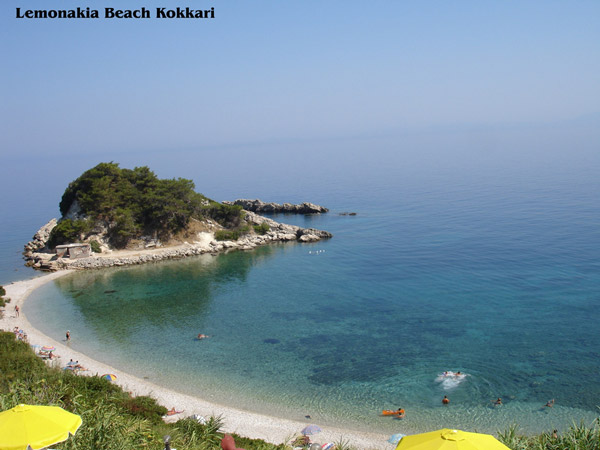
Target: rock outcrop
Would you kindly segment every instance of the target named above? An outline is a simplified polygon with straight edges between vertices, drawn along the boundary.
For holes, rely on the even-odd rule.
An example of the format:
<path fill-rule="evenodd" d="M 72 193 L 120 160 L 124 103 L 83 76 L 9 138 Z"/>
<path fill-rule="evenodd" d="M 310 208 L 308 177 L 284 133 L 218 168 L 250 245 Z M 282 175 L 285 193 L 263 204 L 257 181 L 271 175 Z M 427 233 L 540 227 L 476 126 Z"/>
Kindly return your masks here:
<path fill-rule="evenodd" d="M 32 240 L 27 243 L 24 248 L 24 255 L 31 254 L 40 250 L 44 248 L 50 236 L 51 231 L 57 224 L 57 219 L 53 218 L 46 224 L 39 229 L 33 237 Z"/>
<path fill-rule="evenodd" d="M 245 210 L 260 213 L 282 213 L 305 214 L 316 214 L 325 213 L 329 211 L 327 208 L 311 203 L 305 202 L 301 204 L 295 204 L 286 203 L 282 204 L 272 203 L 265 203 L 258 199 L 253 200 L 245 199 L 238 199 L 232 202 L 224 201 L 221 203 L 232 205 L 239 205 Z"/>
<path fill-rule="evenodd" d="M 334 235 L 326 231 L 309 228 L 302 228 L 297 226 L 280 223 L 250 211 L 246 211 L 246 220 L 253 225 L 259 225 L 266 223 L 271 230 L 263 236 L 269 236 L 276 241 L 297 240 L 303 242 L 317 241 L 324 238 L 330 238 Z"/>

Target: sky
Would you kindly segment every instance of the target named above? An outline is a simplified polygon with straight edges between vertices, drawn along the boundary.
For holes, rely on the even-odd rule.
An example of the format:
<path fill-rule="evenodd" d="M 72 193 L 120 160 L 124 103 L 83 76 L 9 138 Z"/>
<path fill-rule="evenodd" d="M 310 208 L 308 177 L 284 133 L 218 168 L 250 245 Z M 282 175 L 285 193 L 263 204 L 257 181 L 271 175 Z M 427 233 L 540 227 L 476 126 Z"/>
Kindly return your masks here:
<path fill-rule="evenodd" d="M 304 140 L 343 140 L 451 130 L 599 123 L 600 119 L 600 1 L 442 1 L 266 0 L 3 0 L 0 9 L 0 31 L 2 55 L 0 128 L 2 157 L 67 156 L 115 151 L 125 153 L 268 144 Z M 112 7 L 125 9 L 167 7 L 215 8 L 215 19 L 75 20 L 15 19 L 16 9 L 67 9 L 79 6 L 100 9 Z"/>

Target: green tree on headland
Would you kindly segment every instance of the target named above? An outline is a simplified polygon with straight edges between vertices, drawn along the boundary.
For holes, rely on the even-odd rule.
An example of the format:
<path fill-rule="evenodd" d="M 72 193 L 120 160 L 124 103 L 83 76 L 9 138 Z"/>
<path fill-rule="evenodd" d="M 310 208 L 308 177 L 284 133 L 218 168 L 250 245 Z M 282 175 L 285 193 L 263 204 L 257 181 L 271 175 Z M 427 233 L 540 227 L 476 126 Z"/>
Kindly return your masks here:
<path fill-rule="evenodd" d="M 243 216 L 241 207 L 220 204 L 194 191 L 195 187 L 193 181 L 181 178 L 173 179 L 160 179 L 147 167 L 137 167 L 133 169 L 121 169 L 117 163 L 101 163 L 85 172 L 78 178 L 69 184 L 63 195 L 59 206 L 63 218 L 52 232 L 49 243 L 50 247 L 69 242 L 77 242 L 98 225 L 102 225 L 107 228 L 110 241 L 116 247 L 120 248 L 126 246 L 130 239 L 143 235 L 150 235 L 162 238 L 166 238 L 186 228 L 191 219 L 203 220 L 211 218 L 225 227 L 233 227 L 238 226 Z M 71 213 L 77 213 L 76 217 L 64 217 Z"/>

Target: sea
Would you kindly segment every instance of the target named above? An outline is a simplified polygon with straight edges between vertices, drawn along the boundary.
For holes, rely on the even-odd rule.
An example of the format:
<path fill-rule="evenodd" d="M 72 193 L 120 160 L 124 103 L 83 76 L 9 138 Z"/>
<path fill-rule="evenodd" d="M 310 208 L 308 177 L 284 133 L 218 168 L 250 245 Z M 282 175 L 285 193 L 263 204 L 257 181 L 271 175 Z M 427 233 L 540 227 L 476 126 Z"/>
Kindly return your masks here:
<path fill-rule="evenodd" d="M 600 155 L 597 139 L 576 139 L 549 127 L 529 129 L 440 131 L 314 141 L 301 140 L 212 147 L 76 154 L 68 158 L 39 157 L 35 162 L 17 155 L 6 158 L 9 169 L 1 182 L 4 208 L 0 246 L 1 284 L 41 275 L 23 266 L 21 249 L 39 227 L 58 214 L 58 202 L 68 183 L 100 161 L 114 161 L 127 168 L 148 165 L 160 178 L 192 178 L 198 191 L 218 201 L 251 198 L 281 203 L 313 202 L 331 209 L 326 215 L 270 215 L 276 221 L 331 231 L 333 238 L 319 242 L 275 244 L 260 248 L 129 267 L 80 272 L 50 282 L 32 294 L 22 309 L 35 327 L 60 341 L 69 328 L 72 348 L 159 385 L 239 409 L 354 430 L 408 434 L 446 427 L 497 434 L 515 425 L 520 432 L 531 434 L 594 423 L 600 403 Z M 382 410 L 401 408 L 407 412 L 404 420 L 382 415 Z M 211 336 L 197 341 L 198 333 Z M 553 408 L 543 406 L 554 398 Z"/>

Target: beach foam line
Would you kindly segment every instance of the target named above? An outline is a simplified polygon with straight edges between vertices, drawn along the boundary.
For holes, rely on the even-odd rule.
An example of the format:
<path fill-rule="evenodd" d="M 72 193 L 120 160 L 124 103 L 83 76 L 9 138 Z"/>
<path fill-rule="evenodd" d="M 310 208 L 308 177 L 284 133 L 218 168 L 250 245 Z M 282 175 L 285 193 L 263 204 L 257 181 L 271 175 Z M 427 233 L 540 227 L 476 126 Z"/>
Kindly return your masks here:
<path fill-rule="evenodd" d="M 135 395 L 144 395 L 153 397 L 162 405 L 169 409 L 173 407 L 186 413 L 168 417 L 165 421 L 174 422 L 181 418 L 196 414 L 206 417 L 221 416 L 224 422 L 221 432 L 238 434 L 250 438 L 261 439 L 274 444 L 288 442 L 299 434 L 308 423 L 270 416 L 242 410 L 210 402 L 157 385 L 147 380 L 141 379 L 95 360 L 89 356 L 74 350 L 64 340 L 58 341 L 35 329 L 27 319 L 22 307 L 27 297 L 36 289 L 49 282 L 73 272 L 65 270 L 34 278 L 5 285 L 6 296 L 12 300 L 4 308 L 4 316 L 0 321 L 0 329 L 11 332 L 16 326 L 26 331 L 30 345 L 53 345 L 56 349 L 55 353 L 62 358 L 51 362 L 64 367 L 71 358 L 87 369 L 82 375 L 114 374 L 118 378 L 113 382 Z M 353 431 L 340 428 L 321 426 L 322 432 L 312 437 L 312 442 L 336 442 L 342 440 L 359 449 L 372 450 L 389 448 L 388 435 Z M 16 317 L 14 306 L 19 304 L 20 316 Z"/>

